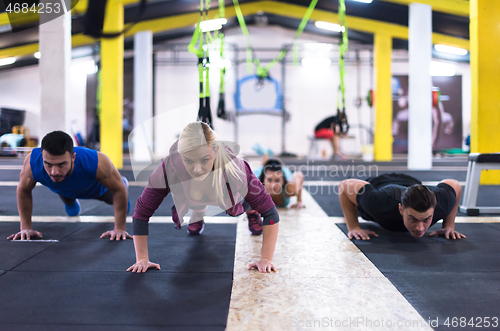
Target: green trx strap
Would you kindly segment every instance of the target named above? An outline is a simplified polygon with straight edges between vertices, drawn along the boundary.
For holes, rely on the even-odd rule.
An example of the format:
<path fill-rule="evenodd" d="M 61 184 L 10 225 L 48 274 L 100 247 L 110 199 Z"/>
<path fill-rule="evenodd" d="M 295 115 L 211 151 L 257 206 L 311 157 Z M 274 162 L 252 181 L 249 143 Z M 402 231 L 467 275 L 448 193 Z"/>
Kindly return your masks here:
<path fill-rule="evenodd" d="M 200 18 L 196 26 L 190 43 L 188 46 L 188 50 L 196 55 L 198 59 L 199 91 L 199 110 L 197 119 L 208 124 L 213 129 L 210 105 L 209 78 L 209 69 L 208 46 L 208 40 L 209 36 L 205 32 L 205 40 L 203 37 L 203 33 L 200 28 L 200 25 L 203 20 L 204 9 L 203 0 L 200 0 Z M 205 5 L 206 10 L 205 12 L 208 17 L 208 11 L 210 4 L 210 0 L 206 0 Z M 198 41 L 199 49 L 195 46 Z"/>
<path fill-rule="evenodd" d="M 198 117 L 200 121 L 207 123 L 214 130 L 211 112 L 210 101 L 210 91 L 209 76 L 210 66 L 209 51 L 208 47 L 209 43 L 209 37 L 211 40 L 211 36 L 209 32 L 205 32 L 205 41 L 203 49 L 204 53 L 204 62 L 203 67 L 205 76 L 204 97 L 204 102 L 203 107 L 200 107 L 199 113 Z M 205 0 L 205 18 L 209 19 L 208 18 L 208 13 L 210 6 L 211 0 Z"/>
<path fill-rule="evenodd" d="M 233 2 L 238 21 L 243 34 L 245 37 L 247 45 L 246 55 L 247 67 L 247 71 L 250 72 L 252 71 L 251 63 L 252 61 L 252 45 L 250 39 L 248 30 L 243 16 L 239 5 L 238 0 L 233 0 Z"/>
<path fill-rule="evenodd" d="M 239 5 L 238 0 L 233 0 L 235 10 L 242 32 L 245 37 L 247 44 L 247 71 L 251 73 L 252 53 L 252 45 L 249 36 L 248 30 L 243 16 Z M 260 67 L 260 61 L 256 58 L 253 59 L 253 61 L 256 66 L 256 74 L 259 78 L 259 81 L 268 77 L 269 75 L 269 70 L 276 65 L 279 61 L 285 57 L 289 50 L 290 49 L 283 49 L 276 58 L 272 60 L 269 64 L 264 67 Z M 302 33 L 318 1 L 319 0 L 312 0 L 304 16 L 294 37 L 294 52 L 296 52 L 296 41 Z M 294 64 L 296 61 L 295 56 L 294 58 Z"/>
<path fill-rule="evenodd" d="M 339 91 L 341 95 L 337 100 L 337 119 L 341 133 L 347 134 L 349 127 L 345 110 L 345 86 L 344 82 L 345 70 L 344 55 L 348 48 L 348 40 L 346 20 L 346 13 L 345 0 L 339 0 L 339 15 L 340 25 L 343 27 L 342 32 L 342 37 L 340 43 L 339 49 L 340 57 L 339 62 L 340 82 Z M 340 102 L 340 98 L 342 102 L 342 108 L 340 108 Z"/>
<path fill-rule="evenodd" d="M 302 33 L 313 12 L 318 1 L 319 0 L 312 0 L 298 28 L 294 37 L 294 44 L 293 61 L 293 65 L 297 65 L 298 52 L 297 41 L 300 36 Z"/>
<path fill-rule="evenodd" d="M 219 101 L 217 111 L 217 116 L 222 119 L 227 120 L 225 109 L 225 70 L 226 70 L 224 61 L 224 38 L 223 27 L 220 33 L 219 31 L 220 49 L 220 58 L 222 65 L 220 69 L 220 82 L 219 97 Z M 221 19 L 225 18 L 225 5 L 224 0 L 219 0 L 219 18 Z"/>

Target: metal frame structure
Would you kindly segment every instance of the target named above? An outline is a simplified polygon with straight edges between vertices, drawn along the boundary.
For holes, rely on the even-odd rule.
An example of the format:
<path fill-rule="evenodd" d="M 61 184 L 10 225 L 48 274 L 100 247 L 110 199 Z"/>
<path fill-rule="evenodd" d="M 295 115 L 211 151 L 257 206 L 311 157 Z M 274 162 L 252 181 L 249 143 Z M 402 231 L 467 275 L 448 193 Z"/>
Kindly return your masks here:
<path fill-rule="evenodd" d="M 276 116 L 280 116 L 282 120 L 281 145 L 281 153 L 283 156 L 286 150 L 285 141 L 285 130 L 287 118 L 287 113 L 285 108 L 284 99 L 284 92 L 285 72 L 286 54 L 279 62 L 281 66 L 281 74 L 280 95 L 277 96 L 282 98 L 276 102 L 281 105 L 281 112 L 272 111 L 264 109 L 260 110 L 242 111 L 235 109 L 234 127 L 234 141 L 238 144 L 238 135 L 239 131 L 238 126 L 238 117 L 246 115 L 254 115 L 258 114 Z M 239 60 L 239 48 L 235 48 L 235 60 L 234 58 L 235 66 L 235 83 L 238 87 L 239 77 L 239 65 L 246 62 L 246 60 Z M 257 48 L 253 51 L 269 51 L 276 52 L 276 49 L 262 48 Z M 260 63 L 268 63 L 274 60 L 272 59 L 260 59 Z M 281 51 L 283 48 L 278 50 Z M 238 104 L 236 101 L 236 105 Z"/>
<path fill-rule="evenodd" d="M 481 174 L 482 170 L 491 170 L 495 169 L 500 170 L 500 153 L 489 154 L 471 153 L 469 157 L 468 167 L 466 181 L 463 197 L 463 201 L 459 208 L 460 211 L 470 216 L 477 216 L 481 213 L 500 213 L 500 207 L 480 207 L 476 205 Z"/>

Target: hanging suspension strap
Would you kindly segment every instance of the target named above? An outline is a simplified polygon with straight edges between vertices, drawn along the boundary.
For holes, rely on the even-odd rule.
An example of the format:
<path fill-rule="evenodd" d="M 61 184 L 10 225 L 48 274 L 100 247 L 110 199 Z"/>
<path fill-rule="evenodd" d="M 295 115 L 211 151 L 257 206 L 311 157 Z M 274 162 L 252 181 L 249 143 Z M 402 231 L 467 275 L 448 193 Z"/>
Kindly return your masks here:
<path fill-rule="evenodd" d="M 339 64 L 340 81 L 339 92 L 340 96 L 338 96 L 337 101 L 337 124 L 341 133 L 347 134 L 349 129 L 349 125 L 347 119 L 345 108 L 345 86 L 344 82 L 345 70 L 344 55 L 348 50 L 348 41 L 346 21 L 346 13 L 345 0 L 339 0 L 339 18 L 341 26 L 343 27 L 342 32 L 342 37 L 340 41 L 339 51 L 340 55 Z M 341 106 L 340 103 L 340 98 L 341 100 Z"/>
<path fill-rule="evenodd" d="M 218 35 L 220 42 L 220 58 L 222 65 L 220 69 L 220 78 L 219 97 L 219 101 L 217 111 L 217 116 L 223 120 L 227 120 L 225 109 L 225 69 L 226 71 L 224 60 L 224 29 L 222 28 Z M 219 0 L 219 19 L 225 18 L 225 5 L 224 0 Z"/>
<path fill-rule="evenodd" d="M 210 106 L 209 77 L 208 79 L 209 71 L 208 40 L 207 32 L 203 33 L 200 28 L 200 25 L 203 20 L 204 7 L 203 0 L 200 0 L 200 18 L 196 26 L 190 43 L 188 46 L 188 50 L 196 55 L 198 58 L 199 90 L 199 108 L 197 120 L 207 123 L 213 130 L 213 125 Z M 206 0 L 206 5 L 205 3 L 207 17 L 208 15 L 208 9 L 210 5 L 210 0 Z M 199 48 L 194 47 L 198 41 Z"/>
<path fill-rule="evenodd" d="M 205 32 L 205 41 L 203 49 L 204 53 L 205 62 L 203 67 L 204 71 L 205 78 L 204 95 L 204 105 L 203 109 L 200 109 L 198 117 L 200 121 L 207 123 L 214 130 L 211 111 L 210 102 L 210 93 L 209 74 L 210 70 L 209 47 L 209 39 L 211 39 L 211 36 L 209 32 Z M 209 19 L 208 18 L 208 13 L 210 6 L 210 0 L 205 0 L 205 18 Z"/>
<path fill-rule="evenodd" d="M 313 12 L 318 1 L 319 0 L 312 0 L 298 28 L 294 37 L 293 56 L 293 64 L 297 66 L 298 60 L 298 45 L 297 43 L 298 39 L 304 30 L 306 25 L 310 18 Z"/>
<path fill-rule="evenodd" d="M 251 64 L 254 63 L 256 67 L 256 74 L 258 78 L 257 86 L 260 87 L 269 76 L 269 70 L 273 67 L 286 56 L 289 50 L 288 48 L 281 50 L 277 57 L 264 67 L 261 66 L 260 63 L 253 50 L 248 31 L 244 18 L 239 5 L 238 0 L 233 0 L 233 2 L 240 27 L 247 43 L 247 71 L 251 73 Z M 297 48 L 296 43 L 303 31 L 318 1 L 319 0 L 312 0 L 304 16 L 294 37 L 294 50 Z M 297 61 L 294 57 L 294 63 Z"/>

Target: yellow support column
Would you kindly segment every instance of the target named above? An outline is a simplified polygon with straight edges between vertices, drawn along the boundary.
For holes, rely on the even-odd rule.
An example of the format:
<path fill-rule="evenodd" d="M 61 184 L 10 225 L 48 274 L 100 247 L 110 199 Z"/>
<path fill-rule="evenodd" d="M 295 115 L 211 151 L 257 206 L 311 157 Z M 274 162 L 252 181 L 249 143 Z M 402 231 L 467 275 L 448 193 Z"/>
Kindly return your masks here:
<path fill-rule="evenodd" d="M 392 161 L 392 146 L 393 142 L 392 129 L 392 103 L 391 80 L 392 76 L 391 69 L 392 37 L 388 34 L 379 33 L 374 35 L 374 60 L 375 82 L 375 91 L 374 95 L 375 115 L 374 146 L 374 157 L 375 161 Z"/>
<path fill-rule="evenodd" d="M 111 39 L 102 38 L 101 43 L 101 77 L 102 95 L 100 119 L 100 148 L 101 152 L 107 155 L 118 169 L 123 168 L 123 63 L 124 41 L 123 34 L 119 37 Z M 124 24 L 124 7 L 121 0 L 111 0 L 107 3 L 104 27 L 104 32 L 110 33 L 122 31 Z"/>
<path fill-rule="evenodd" d="M 484 153 L 495 153 L 500 152 L 500 95 L 499 91 L 500 81 L 500 58 L 498 50 L 500 49 L 500 7 L 497 0 L 470 0 L 470 58 L 472 93 L 471 136 L 471 152 Z M 480 184 L 500 184 L 500 171 L 483 171 Z"/>

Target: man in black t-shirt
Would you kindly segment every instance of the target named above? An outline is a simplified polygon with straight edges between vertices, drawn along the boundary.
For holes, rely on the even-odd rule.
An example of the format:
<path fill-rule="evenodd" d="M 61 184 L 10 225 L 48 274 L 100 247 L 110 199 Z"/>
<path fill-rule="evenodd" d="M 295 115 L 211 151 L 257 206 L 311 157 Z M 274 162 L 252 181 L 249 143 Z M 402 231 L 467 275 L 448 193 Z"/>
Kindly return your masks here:
<path fill-rule="evenodd" d="M 368 181 L 353 179 L 343 180 L 339 186 L 339 198 L 349 231 L 347 237 L 357 239 L 370 240 L 370 235 L 378 236 L 375 232 L 361 229 L 358 220 L 358 215 L 364 219 L 374 221 L 386 230 L 401 232 L 409 231 L 414 237 L 422 237 L 428 228 L 443 218 L 442 229 L 433 232 L 428 236 L 443 236 L 449 239 L 460 239 L 466 236 L 454 230 L 455 219 L 462 191 L 460 184 L 455 179 L 445 179 L 436 186 L 424 186 L 417 179 L 401 174 L 391 174 L 376 177 Z"/>
<path fill-rule="evenodd" d="M 333 152 L 332 160 L 341 160 L 345 158 L 340 151 L 340 137 L 345 136 L 340 130 L 338 123 L 337 116 L 331 116 L 326 118 L 319 123 L 315 128 L 314 135 L 315 133 L 315 138 L 320 139 L 326 139 L 330 140 L 332 146 Z"/>

